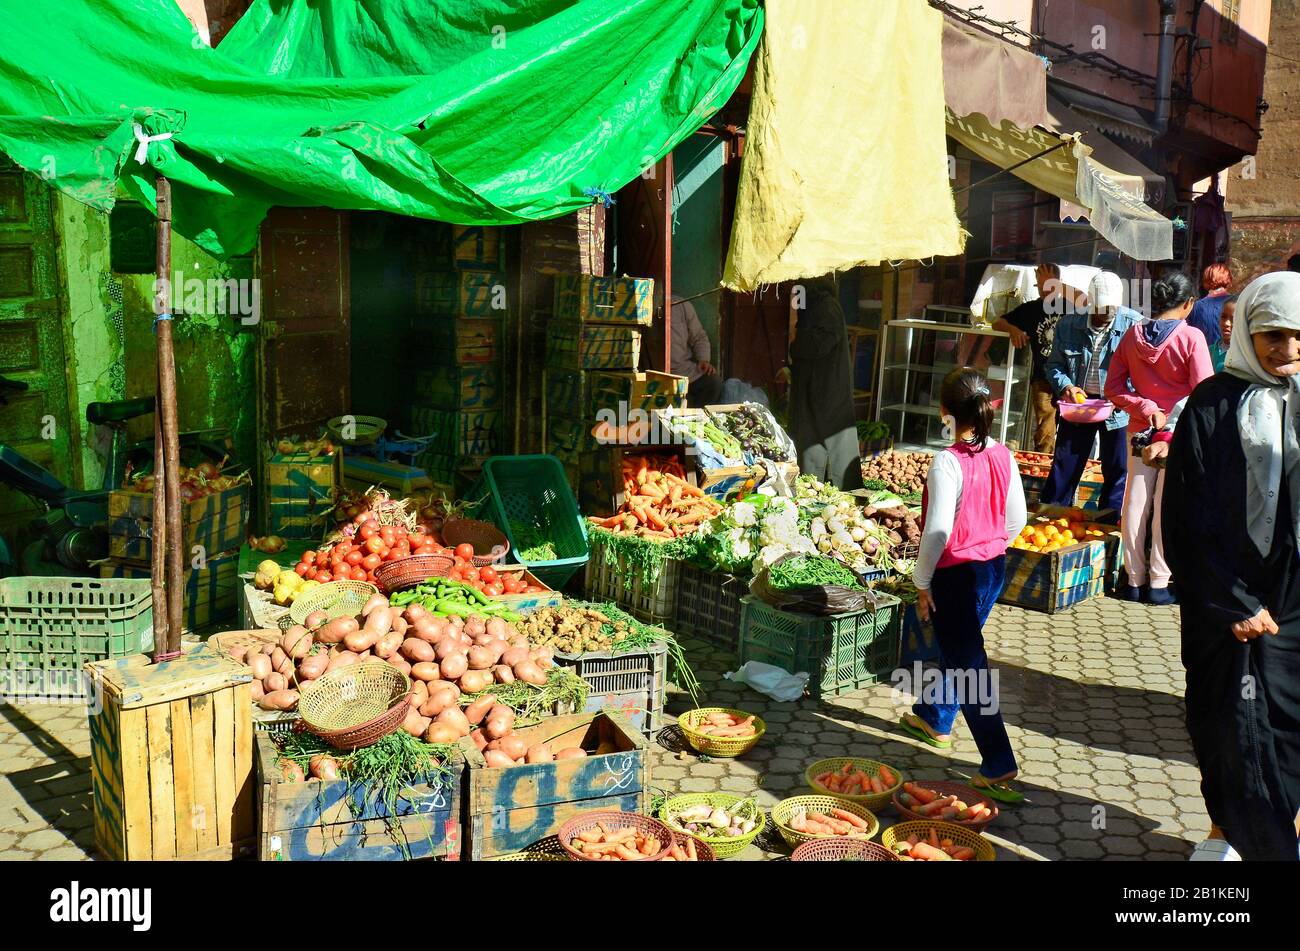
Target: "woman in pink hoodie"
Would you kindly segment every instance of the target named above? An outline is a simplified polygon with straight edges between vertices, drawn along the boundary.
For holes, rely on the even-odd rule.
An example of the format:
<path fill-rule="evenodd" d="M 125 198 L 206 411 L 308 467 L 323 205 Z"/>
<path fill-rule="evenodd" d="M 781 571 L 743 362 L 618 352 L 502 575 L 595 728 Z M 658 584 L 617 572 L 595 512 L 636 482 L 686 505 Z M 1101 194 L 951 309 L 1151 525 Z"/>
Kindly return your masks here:
<path fill-rule="evenodd" d="M 1205 336 L 1185 322 L 1194 305 L 1195 295 L 1191 282 L 1182 272 L 1171 272 L 1155 283 L 1152 290 L 1152 312 L 1156 316 L 1132 328 L 1120 343 L 1112 359 L 1105 387 L 1105 398 L 1130 416 L 1130 437 L 1149 432 L 1160 434 L 1173 427 L 1179 406 L 1203 380 L 1210 378 L 1214 371 Z M 1165 470 L 1147 464 L 1138 450 L 1131 454 L 1121 518 L 1127 586 L 1119 595 L 1130 602 L 1143 600 L 1143 588 L 1148 586 L 1147 604 L 1172 605 L 1176 600 L 1168 590 L 1171 574 L 1164 555 L 1161 516 Z"/>

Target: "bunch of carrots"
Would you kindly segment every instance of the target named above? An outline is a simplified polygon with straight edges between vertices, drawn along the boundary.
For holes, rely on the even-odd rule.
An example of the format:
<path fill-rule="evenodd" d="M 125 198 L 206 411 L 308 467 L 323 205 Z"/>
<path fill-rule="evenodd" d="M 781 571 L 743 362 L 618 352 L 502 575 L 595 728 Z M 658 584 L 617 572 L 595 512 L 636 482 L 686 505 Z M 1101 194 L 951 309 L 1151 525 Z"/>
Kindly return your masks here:
<path fill-rule="evenodd" d="M 893 849 L 902 860 L 929 861 L 969 861 L 975 859 L 976 855 L 975 851 L 969 847 L 956 845 L 952 839 L 939 837 L 935 828 L 931 827 L 926 838 L 913 834 L 905 841 L 893 843 Z"/>
<path fill-rule="evenodd" d="M 915 783 L 903 783 L 903 790 L 899 795 L 899 802 L 910 811 L 918 815 L 963 824 L 977 824 L 989 821 L 997 815 L 996 811 L 983 801 L 969 805 L 953 795 L 941 795 L 937 792 Z"/>
<path fill-rule="evenodd" d="M 684 838 L 684 845 L 675 840 L 670 847 L 669 852 L 662 861 L 699 861 L 694 839 L 688 836 Z"/>
<path fill-rule="evenodd" d="M 690 484 L 676 456 L 626 456 L 622 459 L 625 500 L 619 511 L 607 518 L 591 518 L 593 525 L 620 534 L 631 534 L 650 539 L 667 541 L 695 532 L 701 524 L 720 513 L 721 505 L 705 495 L 701 489 Z"/>
<path fill-rule="evenodd" d="M 844 795 L 864 795 L 889 792 L 899 784 L 900 777 L 887 766 L 881 764 L 878 772 L 873 775 L 857 768 L 852 762 L 847 762 L 839 772 L 827 771 L 815 777 L 815 785 L 833 794 Z"/>
<path fill-rule="evenodd" d="M 801 811 L 796 812 L 788 822 L 789 827 L 797 832 L 815 835 L 833 836 L 866 837 L 870 827 L 865 819 L 843 809 L 831 808 L 828 813 Z"/>
<path fill-rule="evenodd" d="M 744 739 L 754 736 L 756 731 L 753 722 L 755 717 L 751 715 L 743 718 L 739 718 L 731 714 L 720 712 L 710 712 L 702 723 L 691 725 L 691 730 L 697 733 L 718 738 Z"/>
<path fill-rule="evenodd" d="M 633 827 L 611 831 L 604 822 L 597 822 L 596 827 L 582 832 L 570 840 L 569 846 L 593 859 L 620 861 L 645 860 L 654 856 L 662 849 L 663 845 L 656 836 L 645 833 Z"/>

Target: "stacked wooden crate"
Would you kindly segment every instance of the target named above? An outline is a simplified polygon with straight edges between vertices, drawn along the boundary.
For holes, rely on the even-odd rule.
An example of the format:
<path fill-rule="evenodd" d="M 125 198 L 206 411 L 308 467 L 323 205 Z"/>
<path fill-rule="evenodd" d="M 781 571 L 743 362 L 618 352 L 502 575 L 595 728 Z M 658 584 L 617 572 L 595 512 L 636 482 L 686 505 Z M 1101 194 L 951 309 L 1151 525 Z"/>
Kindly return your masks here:
<path fill-rule="evenodd" d="M 419 461 L 435 486 L 451 493 L 474 479 L 486 458 L 501 450 L 503 318 L 507 311 L 503 229 L 484 226 L 449 225 L 439 231 L 440 239 L 427 249 L 415 280 L 414 353 L 419 353 L 419 369 L 413 371 L 414 393 L 403 430 L 408 436 L 433 438 Z"/>
<path fill-rule="evenodd" d="M 238 610 L 238 561 L 240 548 L 244 544 L 250 505 L 250 486 L 245 484 L 182 502 L 182 548 L 185 567 L 185 629 L 198 632 L 233 620 Z M 109 558 L 99 566 L 101 578 L 150 578 L 153 531 L 153 494 L 128 490 L 114 490 L 109 497 Z"/>
<path fill-rule="evenodd" d="M 262 523 L 265 533 L 293 539 L 321 538 L 333 507 L 337 489 L 342 483 L 342 448 L 327 455 L 316 455 L 305 452 L 287 453 L 271 452 L 266 462 L 264 490 L 261 494 L 264 507 Z"/>
<path fill-rule="evenodd" d="M 601 421 L 619 429 L 642 419 L 648 424 L 652 410 L 683 405 L 688 381 L 673 374 L 637 371 L 644 327 L 650 326 L 653 316 L 653 280 L 640 278 L 581 275 L 557 276 L 552 320 L 548 328 L 544 396 L 544 450 L 560 459 L 584 511 L 607 511 L 617 488 L 610 448 L 593 437 L 592 429 Z"/>

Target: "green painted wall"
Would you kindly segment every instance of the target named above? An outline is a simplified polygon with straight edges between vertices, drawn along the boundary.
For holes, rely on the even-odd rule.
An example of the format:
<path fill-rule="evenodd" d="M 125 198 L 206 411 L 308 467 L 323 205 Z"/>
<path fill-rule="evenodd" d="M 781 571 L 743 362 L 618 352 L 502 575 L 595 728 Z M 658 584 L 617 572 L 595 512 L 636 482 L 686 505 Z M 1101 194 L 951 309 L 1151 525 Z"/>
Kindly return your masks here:
<path fill-rule="evenodd" d="M 152 302 L 153 274 L 116 274 L 111 267 L 109 217 L 59 194 L 58 205 L 67 302 L 65 337 L 74 367 L 74 411 L 82 428 L 81 453 L 86 485 L 99 485 L 108 451 L 108 431 L 85 424 L 85 407 L 92 401 L 149 395 L 154 392 L 156 368 Z M 182 430 L 221 428 L 231 431 L 239 460 L 252 466 L 256 437 L 256 326 L 242 326 L 237 316 L 211 312 L 206 307 L 177 319 L 174 328 L 179 422 Z M 182 237 L 174 236 L 172 245 L 173 273 L 181 272 L 187 280 L 231 279 L 246 280 L 253 278 L 251 258 L 219 262 Z M 131 437 L 142 438 L 152 434 L 152 416 L 132 422 Z"/>

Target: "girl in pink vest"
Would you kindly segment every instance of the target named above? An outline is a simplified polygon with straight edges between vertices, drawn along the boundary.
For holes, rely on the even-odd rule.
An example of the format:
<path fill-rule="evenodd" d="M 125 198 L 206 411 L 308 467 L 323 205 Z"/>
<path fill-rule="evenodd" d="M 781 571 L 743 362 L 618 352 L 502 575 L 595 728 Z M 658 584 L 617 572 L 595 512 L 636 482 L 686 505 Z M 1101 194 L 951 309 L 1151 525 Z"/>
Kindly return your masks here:
<path fill-rule="evenodd" d="M 954 444 L 934 456 L 923 500 L 923 534 L 914 579 L 918 592 L 917 612 L 922 621 L 932 620 L 939 648 L 943 685 L 940 696 L 922 696 L 900 723 L 910 735 L 935 748 L 950 749 L 952 728 L 960 709 L 983 761 L 971 784 L 992 798 L 1015 803 L 1024 797 L 1009 784 L 1017 776 L 1017 765 L 999 708 L 996 677 L 990 671 L 981 630 L 1004 586 L 1005 551 L 1027 522 L 1026 507 L 1018 469 L 1008 449 L 990 437 L 994 414 L 988 384 L 978 372 L 965 367 L 946 376 L 940 390 L 941 412 L 954 437 Z"/>

